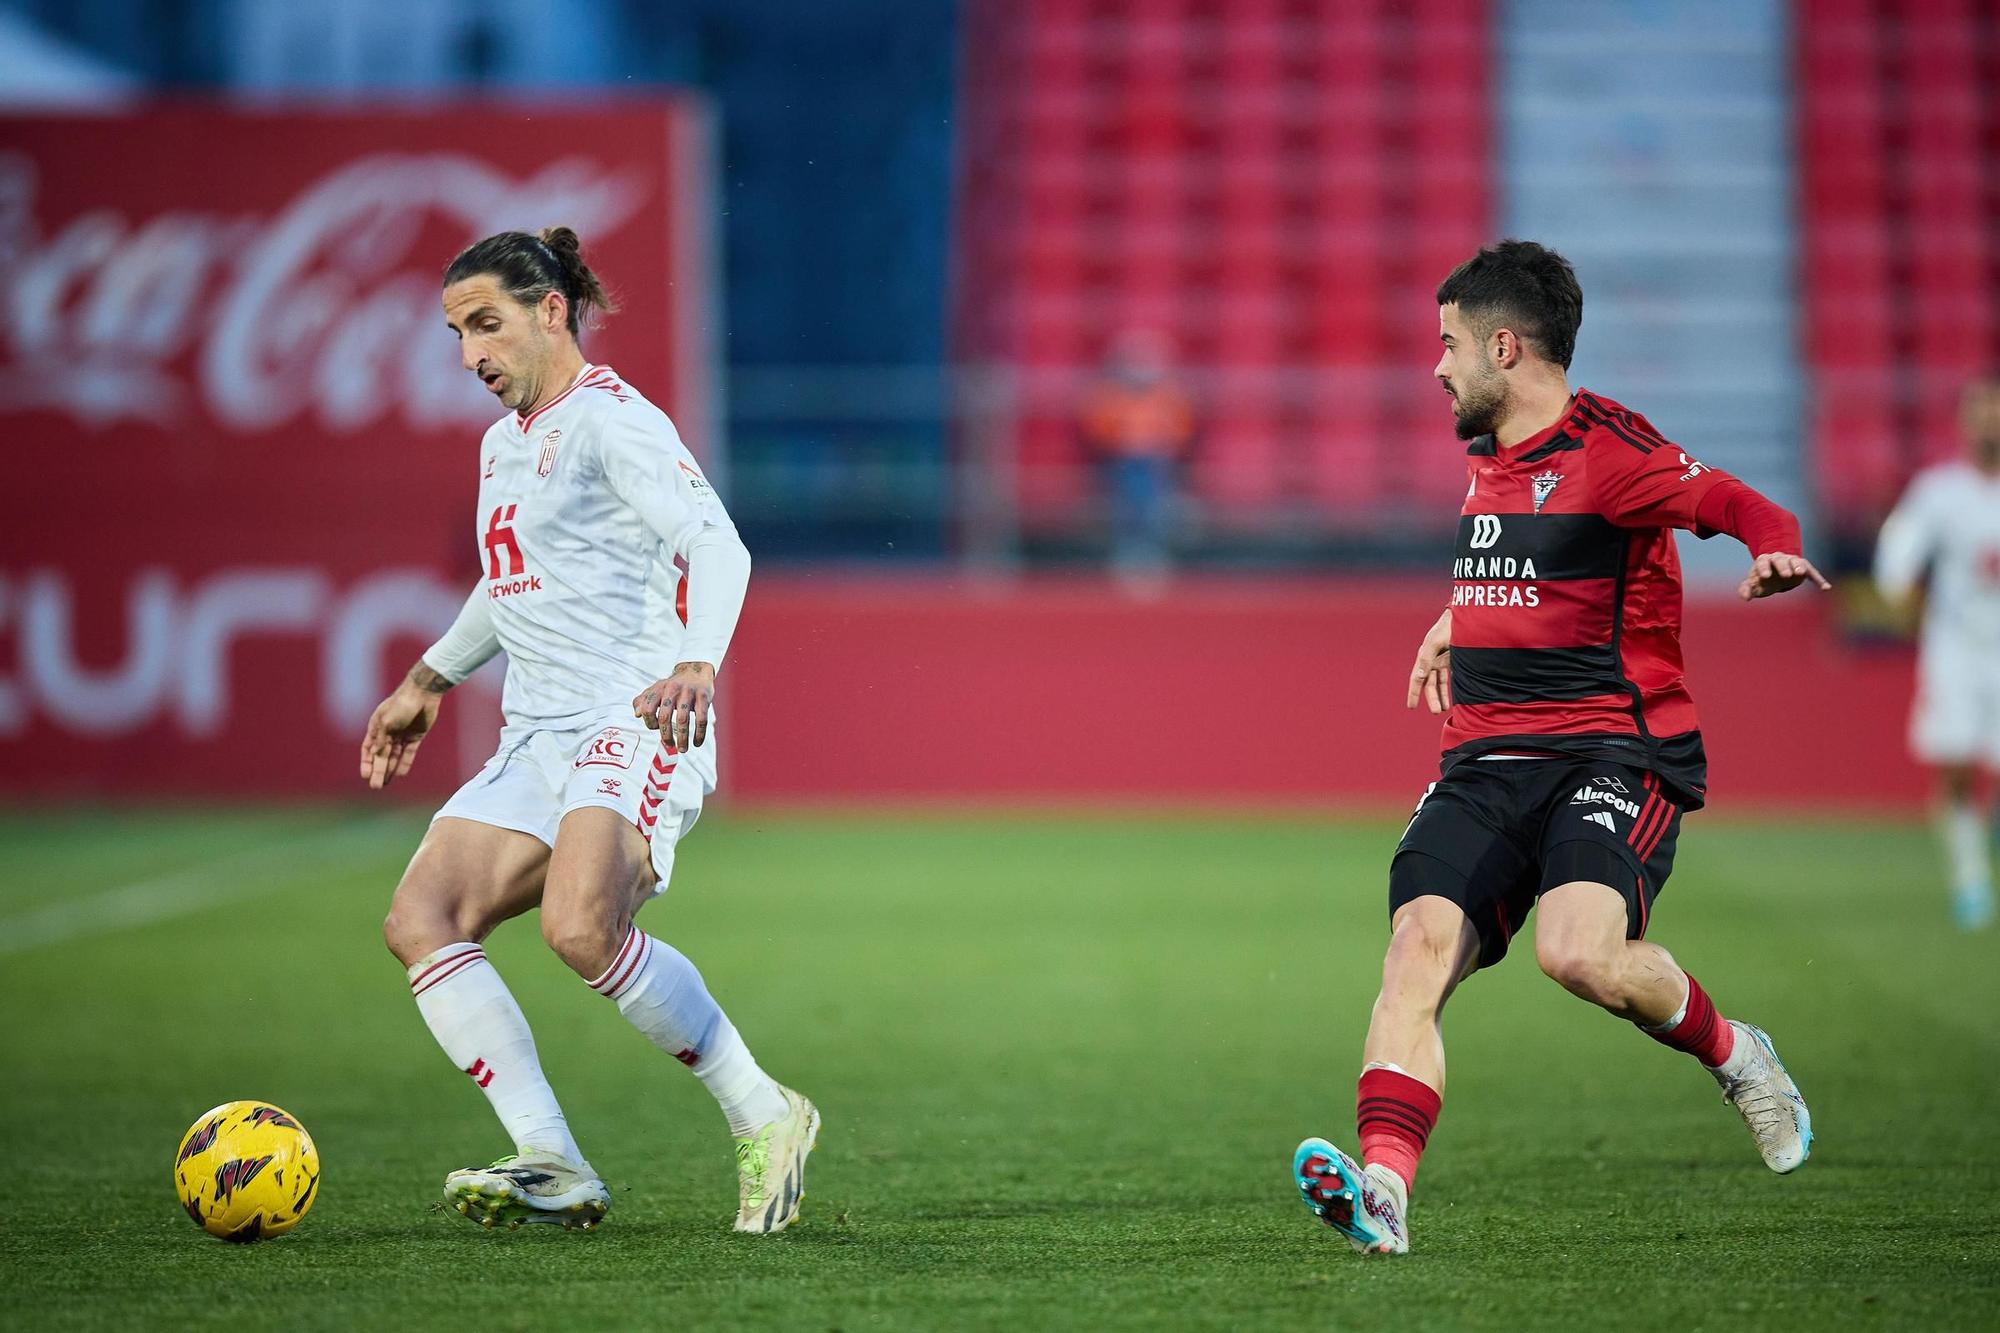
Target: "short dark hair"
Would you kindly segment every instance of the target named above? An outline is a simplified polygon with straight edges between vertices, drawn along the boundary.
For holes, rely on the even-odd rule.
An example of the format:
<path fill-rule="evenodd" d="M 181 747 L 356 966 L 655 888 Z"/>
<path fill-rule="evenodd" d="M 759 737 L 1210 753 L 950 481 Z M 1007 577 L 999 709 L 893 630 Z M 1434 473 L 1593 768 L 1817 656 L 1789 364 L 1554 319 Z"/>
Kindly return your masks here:
<path fill-rule="evenodd" d="M 551 291 L 561 292 L 567 302 L 567 328 L 576 337 L 589 310 L 612 314 L 618 308 L 599 279 L 580 258 L 580 238 L 570 227 L 558 226 L 545 229 L 538 236 L 516 230 L 493 234 L 466 248 L 450 262 L 442 277 L 444 287 L 484 273 L 497 277 L 503 289 L 522 306 L 533 307 Z"/>
<path fill-rule="evenodd" d="M 1508 239 L 1481 248 L 1474 256 L 1454 269 L 1435 290 L 1438 305 L 1455 304 L 1466 317 L 1489 329 L 1504 324 L 1535 344 L 1541 357 L 1568 369 L 1582 318 L 1583 296 L 1571 264 L 1561 255 L 1537 242 Z"/>

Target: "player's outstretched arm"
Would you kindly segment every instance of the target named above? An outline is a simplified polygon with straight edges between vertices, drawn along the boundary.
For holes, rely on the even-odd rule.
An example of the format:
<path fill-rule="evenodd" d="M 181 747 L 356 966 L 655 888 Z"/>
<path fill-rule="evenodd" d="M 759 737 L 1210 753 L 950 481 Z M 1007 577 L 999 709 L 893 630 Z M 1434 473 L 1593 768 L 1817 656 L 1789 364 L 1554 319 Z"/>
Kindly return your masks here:
<path fill-rule="evenodd" d="M 1773 552 L 1757 556 L 1749 573 L 1739 587 L 1739 596 L 1746 601 L 1782 593 L 1811 580 L 1820 590 L 1831 590 L 1831 583 L 1804 557 L 1781 552 Z"/>
<path fill-rule="evenodd" d="M 410 772 L 418 746 L 436 720 L 443 695 L 454 683 L 419 659 L 393 693 L 380 703 L 371 715 L 361 748 L 360 775 L 372 789 L 380 790 Z"/>
<path fill-rule="evenodd" d="M 1451 610 L 1447 608 L 1426 634 L 1419 648 L 1409 681 L 1406 697 L 1406 708 L 1414 710 L 1422 699 L 1433 714 L 1443 714 L 1451 708 L 1450 659 Z"/>
<path fill-rule="evenodd" d="M 1831 584 L 1802 554 L 1801 528 L 1795 515 L 1739 480 L 1719 475 L 1695 503 L 1695 528 L 1727 533 L 1743 543 L 1754 556 L 1751 570 L 1739 586 L 1739 595 L 1745 602 L 1788 591 L 1809 581 L 1823 590 L 1831 590 Z"/>
<path fill-rule="evenodd" d="M 1804 545 L 1797 516 L 1737 478 L 1701 462 L 1656 435 L 1642 417 L 1627 428 L 1653 445 L 1633 451 L 1611 448 L 1602 456 L 1609 466 L 1598 493 L 1601 514 L 1624 528 L 1668 526 L 1690 530 L 1704 537 L 1723 532 L 1742 542 L 1753 555 L 1753 567 L 1739 587 L 1740 598 L 1749 601 L 1787 591 L 1807 581 L 1830 591 L 1831 583 L 1799 553 Z"/>
<path fill-rule="evenodd" d="M 683 657 L 670 676 L 654 683 L 633 700 L 634 714 L 651 729 L 664 731 L 677 752 L 700 746 L 706 741 L 717 668 L 724 660 L 747 594 L 752 560 L 732 525 L 708 524 L 690 536 L 679 548 L 687 563 L 685 632 L 680 650 Z"/>

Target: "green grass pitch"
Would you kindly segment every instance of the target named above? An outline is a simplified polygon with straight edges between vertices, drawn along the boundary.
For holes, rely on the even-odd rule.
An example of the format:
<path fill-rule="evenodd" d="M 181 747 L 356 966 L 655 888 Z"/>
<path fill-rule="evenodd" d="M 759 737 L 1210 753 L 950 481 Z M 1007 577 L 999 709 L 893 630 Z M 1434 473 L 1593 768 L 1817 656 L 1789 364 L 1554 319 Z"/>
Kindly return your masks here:
<path fill-rule="evenodd" d="M 376 927 L 422 818 L 335 811 L 252 813 L 43 811 L 0 818 L 0 1013 L 5 1013 L 0 1323 L 39 1328 L 1458 1328 L 1976 1328 L 1999 1321 L 2000 938 L 1951 932 L 1929 837 L 1919 824 L 1690 820 L 1653 928 L 1731 1013 L 1768 1027 L 1811 1101 L 1819 1137 L 1813 1162 L 1791 1179 L 1764 1171 L 1744 1130 L 1694 1064 L 1557 991 L 1524 948 L 1462 990 L 1447 1018 L 1452 1080 L 1413 1213 L 1414 1255 L 1365 1261 L 1308 1218 L 1288 1183 L 1290 1152 L 1307 1133 L 1351 1143 L 1353 1079 L 1382 942 L 1384 861 L 1399 821 L 1175 815 L 1143 818 L 715 815 L 683 846 L 677 886 L 640 923 L 690 953 L 771 1072 L 813 1095 L 826 1115 L 801 1224 L 777 1238 L 733 1236 L 734 1182 L 722 1118 L 687 1072 L 655 1051 L 543 949 L 532 918 L 502 928 L 491 951 L 525 1007 L 572 1124 L 615 1194 L 599 1233 L 484 1233 L 433 1207 L 442 1174 L 505 1150 L 482 1098 L 430 1042 Z M 288 1238 L 241 1248 L 207 1239 L 176 1208 L 169 1176 L 173 1147 L 197 1113 L 240 1096 L 274 1100 L 303 1119 L 323 1152 L 324 1184 L 312 1215 Z"/>

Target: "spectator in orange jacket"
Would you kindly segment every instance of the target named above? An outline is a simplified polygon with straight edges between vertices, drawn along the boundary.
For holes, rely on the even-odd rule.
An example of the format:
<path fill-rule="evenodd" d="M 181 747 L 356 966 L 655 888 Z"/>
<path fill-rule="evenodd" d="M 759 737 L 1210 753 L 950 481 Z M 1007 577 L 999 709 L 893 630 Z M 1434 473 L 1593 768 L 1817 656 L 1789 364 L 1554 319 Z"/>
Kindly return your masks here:
<path fill-rule="evenodd" d="M 1148 329 L 1133 329 L 1120 334 L 1108 348 L 1104 370 L 1086 393 L 1080 414 L 1081 438 L 1104 472 L 1112 515 L 1112 562 L 1119 575 L 1142 583 L 1158 579 L 1167 570 L 1177 469 L 1193 443 L 1196 427 L 1193 399 L 1173 375 L 1171 347 L 1164 334 Z"/>

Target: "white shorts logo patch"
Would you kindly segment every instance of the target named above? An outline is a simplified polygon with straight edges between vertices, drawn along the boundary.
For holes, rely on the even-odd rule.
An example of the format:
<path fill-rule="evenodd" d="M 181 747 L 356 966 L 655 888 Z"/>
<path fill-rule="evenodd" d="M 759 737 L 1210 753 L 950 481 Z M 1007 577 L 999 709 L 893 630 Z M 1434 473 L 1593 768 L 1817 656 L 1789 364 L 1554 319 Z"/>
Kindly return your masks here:
<path fill-rule="evenodd" d="M 608 727 L 597 733 L 581 748 L 574 762 L 573 769 L 593 767 L 629 768 L 638 752 L 638 737 L 635 731 L 617 727 Z"/>

